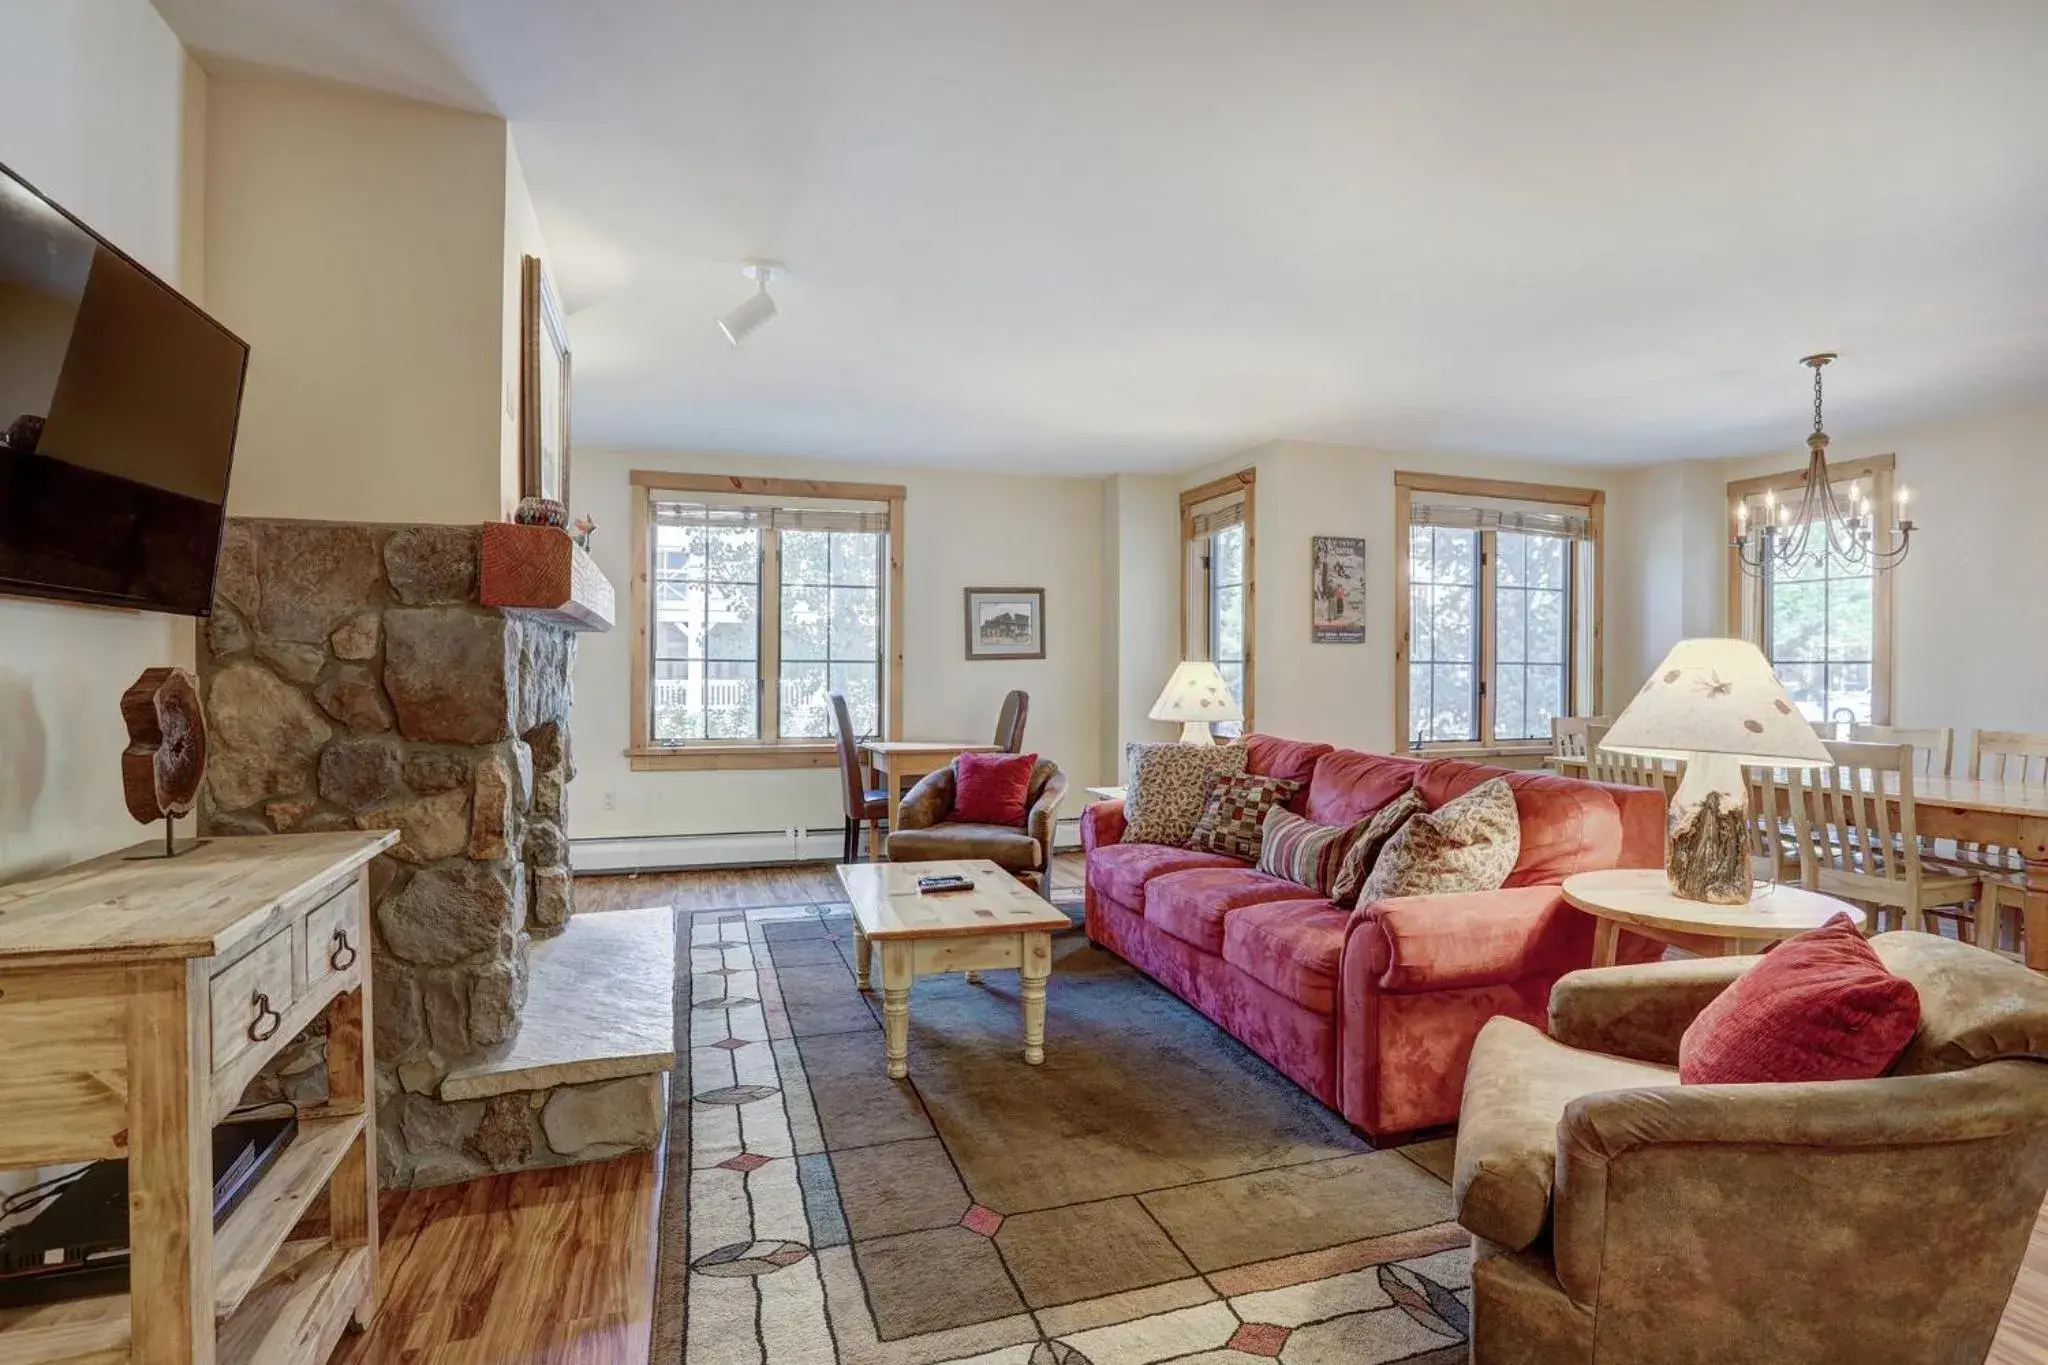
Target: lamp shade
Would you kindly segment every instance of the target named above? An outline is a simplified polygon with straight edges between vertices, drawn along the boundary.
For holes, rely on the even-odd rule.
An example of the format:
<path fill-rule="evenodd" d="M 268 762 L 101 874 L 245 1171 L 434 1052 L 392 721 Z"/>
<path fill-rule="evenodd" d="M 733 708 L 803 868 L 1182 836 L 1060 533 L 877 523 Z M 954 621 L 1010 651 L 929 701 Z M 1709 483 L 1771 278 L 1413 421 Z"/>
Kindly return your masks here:
<path fill-rule="evenodd" d="M 1805 717 L 1791 701 L 1760 650 L 1748 641 L 1730 638 L 1698 638 L 1678 642 L 1605 734 L 1599 747 L 1616 752 L 1663 758 L 1687 758 L 1695 754 L 1727 755 L 1748 762 L 1795 768 L 1824 767 L 1833 760 Z"/>
<path fill-rule="evenodd" d="M 1154 721 L 1213 723 L 1242 721 L 1243 714 L 1216 665 L 1208 661 L 1184 661 L 1178 665 L 1148 715 Z"/>

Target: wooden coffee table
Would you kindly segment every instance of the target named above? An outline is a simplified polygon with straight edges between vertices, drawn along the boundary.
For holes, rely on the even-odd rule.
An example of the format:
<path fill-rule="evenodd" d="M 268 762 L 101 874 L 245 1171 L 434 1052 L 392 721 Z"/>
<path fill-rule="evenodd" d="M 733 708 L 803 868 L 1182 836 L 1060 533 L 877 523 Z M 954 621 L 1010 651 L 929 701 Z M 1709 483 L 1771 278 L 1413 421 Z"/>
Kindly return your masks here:
<path fill-rule="evenodd" d="M 1071 920 L 990 860 L 846 864 L 836 869 L 852 905 L 856 934 L 856 972 L 858 989 L 869 990 L 871 955 L 879 947 L 882 961 L 885 1049 L 888 1076 L 896 1080 L 906 1076 L 910 986 L 917 976 L 944 973 L 1010 969 L 1020 970 L 1025 1062 L 1035 1065 L 1043 1061 L 1046 984 L 1052 966 L 1051 933 L 1071 925 Z M 961 874 L 976 883 L 972 890 L 936 895 L 919 894 L 915 884 L 922 875 Z"/>
<path fill-rule="evenodd" d="M 1620 933 L 1630 930 L 1703 957 L 1759 953 L 1774 942 L 1822 926 L 1837 913 L 1846 913 L 1861 928 L 1866 922 L 1866 912 L 1856 905 L 1796 886 L 1779 885 L 1758 892 L 1744 905 L 1717 905 L 1680 898 L 1672 892 L 1663 869 L 1611 869 L 1568 876 L 1561 887 L 1567 902 L 1597 918 L 1592 966 L 1615 966 Z"/>

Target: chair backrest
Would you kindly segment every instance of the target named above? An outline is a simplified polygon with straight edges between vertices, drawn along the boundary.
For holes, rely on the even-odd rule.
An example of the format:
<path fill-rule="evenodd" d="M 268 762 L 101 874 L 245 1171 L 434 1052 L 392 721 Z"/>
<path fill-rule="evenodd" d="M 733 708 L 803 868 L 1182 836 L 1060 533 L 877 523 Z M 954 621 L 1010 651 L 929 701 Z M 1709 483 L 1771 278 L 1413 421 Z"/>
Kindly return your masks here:
<path fill-rule="evenodd" d="M 1914 749 L 1915 771 L 1919 778 L 1951 776 L 1953 756 L 1953 730 L 1949 727 L 1909 727 L 1883 726 L 1858 722 L 1851 725 L 1850 741 L 1890 745 L 1905 744 Z"/>
<path fill-rule="evenodd" d="M 1973 733 L 1969 777 L 2027 786 L 2048 785 L 2048 734 L 1977 729 Z"/>
<path fill-rule="evenodd" d="M 1757 874 L 1781 883 L 1796 883 L 1802 874 L 1789 815 L 1793 786 L 1784 771 L 1770 765 L 1745 765 L 1741 769 L 1749 791 L 1749 832 L 1752 858 Z"/>
<path fill-rule="evenodd" d="M 1796 772 L 1792 807 L 1803 882 L 1808 888 L 1883 905 L 1918 907 L 1921 860 L 1913 795 L 1914 755 L 1910 746 L 1850 742 L 1828 742 L 1831 766 Z"/>
<path fill-rule="evenodd" d="M 1825 742 L 1836 742 L 1839 738 L 1837 723 L 1831 719 L 1822 719 L 1809 722 L 1816 736 Z"/>
<path fill-rule="evenodd" d="M 1591 749 L 1587 739 L 1592 729 L 1597 728 L 1603 731 L 1611 725 L 1613 718 L 1605 716 L 1579 717 L 1558 716 L 1550 719 L 1552 757 L 1586 759 L 1590 757 Z"/>
<path fill-rule="evenodd" d="M 1022 690 L 1012 690 L 1005 696 L 1000 709 L 993 740 L 1004 752 L 1014 754 L 1021 751 L 1029 707 L 1028 693 Z"/>
<path fill-rule="evenodd" d="M 858 737 L 854 729 L 845 696 L 835 691 L 827 694 L 834 715 L 836 747 L 841 771 L 845 818 L 852 820 L 865 819 L 866 791 L 859 755 Z"/>
<path fill-rule="evenodd" d="M 1595 719 L 1585 733 L 1587 767 L 1586 776 L 1594 782 L 1667 790 L 1667 783 L 1675 787 L 1676 773 L 1665 767 L 1664 760 L 1637 755 L 1613 752 L 1601 749 L 1601 742 L 1610 726 Z"/>

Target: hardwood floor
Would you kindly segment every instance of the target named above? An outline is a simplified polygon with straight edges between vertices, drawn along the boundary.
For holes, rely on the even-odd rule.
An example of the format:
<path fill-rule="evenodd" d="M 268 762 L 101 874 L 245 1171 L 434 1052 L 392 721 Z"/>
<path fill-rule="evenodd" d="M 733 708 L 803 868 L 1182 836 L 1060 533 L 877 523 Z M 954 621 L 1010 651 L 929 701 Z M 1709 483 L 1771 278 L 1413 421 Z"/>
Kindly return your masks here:
<path fill-rule="evenodd" d="M 438 1189 L 388 1192 L 384 1197 L 381 1307 L 368 1333 L 344 1338 L 334 1365 L 648 1365 L 654 1274 L 654 1237 L 661 1178 L 659 1158 L 640 1154 L 585 1166 L 501 1176 Z M 828 865 L 790 868 L 736 869 L 577 879 L 578 910 L 673 904 L 696 910 L 837 900 L 839 883 Z M 2048 1216 L 2036 1224 L 2031 1245 L 1988 1365 L 2048 1365 Z M 1060 854 L 1055 867 L 1055 892 L 1078 891 L 1081 869 L 1079 854 Z"/>

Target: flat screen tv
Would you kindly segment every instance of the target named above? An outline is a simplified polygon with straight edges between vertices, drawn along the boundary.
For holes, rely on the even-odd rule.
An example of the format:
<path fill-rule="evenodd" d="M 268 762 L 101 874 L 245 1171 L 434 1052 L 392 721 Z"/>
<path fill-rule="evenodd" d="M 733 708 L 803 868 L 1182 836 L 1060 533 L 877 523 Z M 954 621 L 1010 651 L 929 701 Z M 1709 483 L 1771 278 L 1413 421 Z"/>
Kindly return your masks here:
<path fill-rule="evenodd" d="M 248 346 L 168 285 L 0 164 L 0 592 L 199 616 L 209 615 L 247 358 Z"/>

